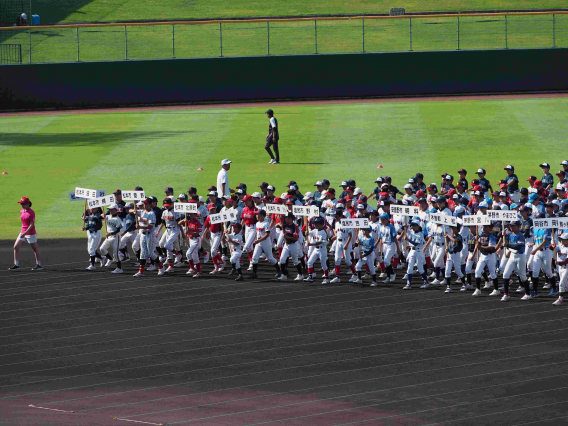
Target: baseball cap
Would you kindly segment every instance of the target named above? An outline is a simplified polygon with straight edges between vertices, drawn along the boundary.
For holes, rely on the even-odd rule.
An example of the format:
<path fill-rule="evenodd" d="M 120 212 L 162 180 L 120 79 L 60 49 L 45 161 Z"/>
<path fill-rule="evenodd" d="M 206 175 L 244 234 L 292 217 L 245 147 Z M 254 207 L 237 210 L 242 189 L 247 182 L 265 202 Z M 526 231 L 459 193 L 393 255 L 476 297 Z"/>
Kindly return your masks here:
<path fill-rule="evenodd" d="M 389 214 L 385 213 L 384 213 L 380 215 L 379 218 L 380 219 L 390 219 L 390 218 Z"/>
<path fill-rule="evenodd" d="M 189 187 L 187 192 L 190 193 L 195 194 L 197 193 L 197 189 L 194 187 Z"/>
<path fill-rule="evenodd" d="M 298 187 L 295 185 L 291 185 L 289 188 L 289 190 L 296 191 L 298 190 Z"/>
<path fill-rule="evenodd" d="M 409 178 L 408 183 L 411 184 L 415 183 L 415 182 L 414 178 Z"/>
<path fill-rule="evenodd" d="M 447 202 L 447 201 L 446 197 L 442 196 L 437 198 L 437 202 Z"/>
<path fill-rule="evenodd" d="M 424 191 L 420 190 L 418 190 L 415 195 L 416 195 L 417 198 L 424 198 L 425 196 L 425 195 Z"/>
<path fill-rule="evenodd" d="M 140 186 L 136 186 L 135 189 L 135 191 L 143 191 L 143 188 Z"/>
<path fill-rule="evenodd" d="M 420 173 L 416 173 L 415 178 L 422 178 L 423 180 L 424 176 L 423 174 L 419 172 Z"/>
<path fill-rule="evenodd" d="M 258 192 L 254 192 L 251 196 L 251 197 L 256 198 L 260 198 L 262 197 L 260 193 Z"/>
<path fill-rule="evenodd" d="M 233 162 L 228 159 L 224 159 L 221 161 L 221 165 L 226 165 L 231 163 Z"/>
<path fill-rule="evenodd" d="M 113 203 L 109 205 L 108 209 L 111 210 L 109 209 L 113 209 L 117 210 L 118 209 L 118 205 L 115 203 Z"/>
<path fill-rule="evenodd" d="M 378 177 L 375 181 L 375 183 L 381 183 L 383 182 L 383 178 L 382 177 Z"/>
<path fill-rule="evenodd" d="M 273 114 L 273 110 L 272 109 L 268 109 L 265 113 L 266 114 L 271 114 L 272 115 Z"/>
<path fill-rule="evenodd" d="M 245 201 L 252 201 L 252 199 L 251 195 L 248 195 L 248 194 L 244 196 L 242 200 Z"/>
<path fill-rule="evenodd" d="M 236 187 L 238 189 L 246 189 L 247 187 L 247 185 L 243 183 L 239 183 Z"/>
<path fill-rule="evenodd" d="M 485 202 L 489 205 L 493 204 L 493 200 L 491 198 L 487 198 L 486 197 Z"/>
<path fill-rule="evenodd" d="M 212 210 L 212 209 L 216 210 L 216 208 L 215 204 L 211 203 L 207 205 L 207 210 Z"/>
<path fill-rule="evenodd" d="M 549 168 L 551 167 L 550 164 L 546 163 L 543 163 L 539 165 L 539 167 L 544 168 Z"/>
<path fill-rule="evenodd" d="M 335 189 L 331 187 L 329 189 L 328 187 L 326 194 L 333 195 L 335 195 Z"/>
<path fill-rule="evenodd" d="M 313 198 L 314 196 L 314 194 L 313 193 L 308 191 L 308 193 L 307 191 L 304 195 L 304 199 L 306 199 Z"/>
<path fill-rule="evenodd" d="M 461 206 L 457 207 L 456 208 L 454 211 L 454 216 L 457 216 L 461 214 L 465 213 L 465 208 Z"/>
<path fill-rule="evenodd" d="M 556 205 L 560 207 L 562 203 L 561 202 L 560 200 L 556 199 L 551 202 L 553 203 L 551 204 Z"/>
<path fill-rule="evenodd" d="M 409 184 L 405 184 L 403 188 L 406 189 L 412 189 L 412 185 L 408 183 Z"/>
<path fill-rule="evenodd" d="M 528 178 L 530 179 L 526 179 L 528 180 L 526 181 L 533 182 L 537 180 L 536 176 L 533 175 Z"/>
<path fill-rule="evenodd" d="M 431 202 L 432 203 L 437 203 L 438 201 L 438 197 L 434 196 L 433 197 L 432 196 L 430 200 Z"/>
<path fill-rule="evenodd" d="M 518 226 L 522 225 L 521 224 L 520 221 L 516 220 L 514 220 L 510 222 L 509 225 Z"/>
<path fill-rule="evenodd" d="M 560 171 L 556 173 L 557 176 L 561 176 L 559 175 L 565 176 L 566 174 L 564 171 Z"/>
<path fill-rule="evenodd" d="M 555 190 L 558 191 L 558 190 L 565 191 L 565 189 L 563 185 L 559 183 L 559 185 L 558 183 Z"/>
<path fill-rule="evenodd" d="M 504 192 L 500 192 L 499 195 L 501 197 L 505 197 L 508 195 Z"/>
<path fill-rule="evenodd" d="M 121 194 L 121 190 L 119 189 L 118 189 L 114 191 L 113 194 Z"/>
<path fill-rule="evenodd" d="M 144 205 L 147 201 L 145 200 L 143 201 L 138 201 L 136 205 L 138 206 L 136 207 L 143 207 Z"/>
<path fill-rule="evenodd" d="M 151 204 L 154 200 L 153 198 L 155 197 L 148 197 L 143 200 L 143 203 L 147 204 Z"/>
<path fill-rule="evenodd" d="M 497 196 L 499 195 L 499 192 L 498 191 L 495 191 L 490 195 Z"/>
<path fill-rule="evenodd" d="M 323 179 L 322 181 L 323 185 L 327 185 L 325 184 L 329 185 L 330 183 L 331 182 L 327 179 Z"/>
<path fill-rule="evenodd" d="M 453 176 L 452 176 L 448 174 L 448 175 L 445 176 L 445 180 L 451 180 L 449 181 L 453 180 Z"/>
<path fill-rule="evenodd" d="M 565 160 L 561 162 L 561 166 L 562 165 L 565 166 L 563 165 L 568 165 L 568 160 Z"/>
<path fill-rule="evenodd" d="M 341 203 L 337 203 L 335 207 L 337 209 L 343 209 L 346 207 Z"/>
<path fill-rule="evenodd" d="M 528 211 L 532 212 L 532 208 L 528 205 L 524 204 L 519 210 L 521 212 L 526 212 Z"/>
<path fill-rule="evenodd" d="M 355 187 L 353 194 L 356 195 L 362 194 L 362 192 L 361 188 L 357 187 L 356 189 Z"/>
<path fill-rule="evenodd" d="M 427 200 L 425 198 L 421 198 L 417 201 L 420 203 L 425 202 L 423 203 L 427 203 Z"/>
<path fill-rule="evenodd" d="M 172 187 L 166 187 L 164 191 L 165 192 L 169 192 L 173 193 L 174 191 Z"/>
<path fill-rule="evenodd" d="M 297 185 L 296 181 L 292 181 L 294 180 L 290 181 L 289 181 L 288 185 L 285 185 L 288 187 L 293 186 L 297 186 Z"/>
<path fill-rule="evenodd" d="M 208 190 L 209 191 L 217 191 L 217 187 L 213 185 L 209 187 Z"/>
<path fill-rule="evenodd" d="M 463 169 L 458 170 L 458 174 L 459 173 L 467 174 L 467 171 L 466 170 L 462 168 Z"/>
<path fill-rule="evenodd" d="M 359 210 L 363 210 L 367 208 L 362 204 L 357 204 L 356 208 Z"/>
<path fill-rule="evenodd" d="M 488 208 L 488 204 L 484 201 L 480 203 L 479 204 L 479 208 Z"/>
<path fill-rule="evenodd" d="M 349 186 L 347 182 L 348 181 L 342 181 L 340 185 L 342 187 L 344 187 Z"/>
<path fill-rule="evenodd" d="M 150 202 L 156 202 L 157 204 L 158 200 L 157 197 L 153 196 L 152 196 L 148 198 L 152 201 Z"/>
<path fill-rule="evenodd" d="M 518 207 L 520 206 L 516 203 L 512 203 L 510 206 L 511 211 L 512 210 L 517 208 Z"/>
<path fill-rule="evenodd" d="M 323 182 L 322 181 L 318 181 L 313 185 L 316 186 L 323 186 Z"/>
<path fill-rule="evenodd" d="M 476 173 L 477 174 L 486 174 L 486 170 L 482 168 L 479 168 Z"/>
<path fill-rule="evenodd" d="M 503 169 L 506 170 L 513 170 L 514 172 L 514 166 L 510 165 L 508 165 Z"/>
<path fill-rule="evenodd" d="M 560 235 L 560 239 L 565 240 L 567 240 L 568 238 L 568 233 L 564 233 Z"/>
<path fill-rule="evenodd" d="M 239 188 L 236 192 L 237 194 L 244 195 L 246 194 L 246 190 L 240 189 Z"/>
<path fill-rule="evenodd" d="M 266 188 L 266 190 L 275 191 L 275 187 L 271 185 L 268 185 Z"/>
<path fill-rule="evenodd" d="M 266 182 L 262 182 L 259 186 L 259 188 L 262 188 L 260 189 L 268 187 L 270 185 Z"/>
<path fill-rule="evenodd" d="M 216 196 L 218 195 L 216 191 L 212 190 L 207 194 L 210 196 Z"/>
<path fill-rule="evenodd" d="M 538 195 L 535 193 L 531 193 L 528 198 L 528 201 L 531 202 L 532 202 L 538 199 Z"/>
<path fill-rule="evenodd" d="M 257 211 L 256 214 L 258 215 L 263 214 L 261 215 L 266 215 L 266 211 L 263 209 L 261 209 Z"/>
<path fill-rule="evenodd" d="M 534 186 L 535 188 L 541 185 L 542 185 L 542 180 L 537 179 L 537 180 L 534 181 Z"/>
<path fill-rule="evenodd" d="M 18 203 L 21 204 L 29 204 L 30 202 L 29 198 L 27 197 L 22 197 Z"/>
<path fill-rule="evenodd" d="M 124 207 L 124 208 L 128 209 L 129 208 L 134 208 L 134 204 L 131 202 L 127 203 L 126 203 Z"/>

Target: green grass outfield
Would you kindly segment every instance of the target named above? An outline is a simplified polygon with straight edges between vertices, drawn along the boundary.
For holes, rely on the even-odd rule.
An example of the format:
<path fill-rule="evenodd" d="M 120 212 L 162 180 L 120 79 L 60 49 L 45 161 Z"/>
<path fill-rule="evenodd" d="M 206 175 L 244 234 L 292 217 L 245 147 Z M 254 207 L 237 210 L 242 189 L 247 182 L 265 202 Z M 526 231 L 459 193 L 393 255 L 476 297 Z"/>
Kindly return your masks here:
<path fill-rule="evenodd" d="M 261 181 L 268 181 L 282 193 L 288 180 L 297 180 L 302 193 L 312 189 L 315 181 L 327 177 L 337 189 L 341 180 L 354 178 L 367 194 L 375 187 L 374 180 L 380 175 L 391 175 L 398 186 L 419 171 L 425 174 L 427 183 L 440 180 L 441 172 L 455 174 L 462 166 L 469 171 L 468 180 L 473 179 L 476 168 L 485 167 L 493 184 L 505 176 L 504 165 L 514 164 L 522 181 L 532 174 L 541 175 L 539 164 L 544 161 L 552 163 L 554 172 L 560 169 L 559 162 L 568 156 L 566 149 L 568 98 L 540 98 L 511 100 L 467 100 L 420 102 L 300 105 L 291 104 L 274 108 L 281 128 L 282 165 L 269 165 L 263 146 L 267 128 L 267 119 L 263 113 L 269 105 L 234 108 L 208 108 L 198 109 L 0 117 L 0 163 L 8 175 L 0 175 L 3 199 L 0 209 L 0 239 L 13 239 L 19 231 L 18 199 L 25 195 L 32 199 L 37 215 L 38 232 L 41 238 L 80 237 L 82 202 L 68 202 L 68 193 L 77 186 L 95 189 L 131 189 L 140 184 L 148 194 L 162 197 L 165 186 L 173 186 L 176 196 L 194 185 L 203 196 L 208 185 L 215 184 L 221 159 L 229 157 L 234 162 L 230 174 L 231 187 L 245 181 L 251 193 Z"/>

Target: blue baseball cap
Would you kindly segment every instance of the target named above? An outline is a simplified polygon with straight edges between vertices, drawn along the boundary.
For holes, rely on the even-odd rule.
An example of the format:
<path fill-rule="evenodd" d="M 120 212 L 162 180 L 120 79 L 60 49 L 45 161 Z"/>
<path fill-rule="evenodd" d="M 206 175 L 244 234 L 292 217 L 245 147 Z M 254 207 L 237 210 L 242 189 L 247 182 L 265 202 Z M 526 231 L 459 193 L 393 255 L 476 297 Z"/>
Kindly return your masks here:
<path fill-rule="evenodd" d="M 380 219 L 390 219 L 390 216 L 386 213 L 384 213 L 380 215 L 379 218 Z"/>
<path fill-rule="evenodd" d="M 433 208 L 429 210 L 429 213 L 437 213 L 438 211 L 437 209 Z"/>
<path fill-rule="evenodd" d="M 485 198 L 484 202 L 485 201 L 489 206 L 489 204 L 493 204 L 493 200 L 490 198 Z"/>
<path fill-rule="evenodd" d="M 456 216 L 456 217 L 461 214 L 465 213 L 465 208 L 461 206 L 457 207 L 456 207 L 454 211 L 454 216 Z"/>
<path fill-rule="evenodd" d="M 535 193 L 531 193 L 528 198 L 528 201 L 531 202 L 532 202 L 538 199 L 538 194 Z"/>
<path fill-rule="evenodd" d="M 518 207 L 518 204 L 516 203 L 514 203 L 510 205 L 510 209 L 512 210 Z"/>
<path fill-rule="evenodd" d="M 488 208 L 488 204 L 484 201 L 479 204 L 479 208 Z"/>

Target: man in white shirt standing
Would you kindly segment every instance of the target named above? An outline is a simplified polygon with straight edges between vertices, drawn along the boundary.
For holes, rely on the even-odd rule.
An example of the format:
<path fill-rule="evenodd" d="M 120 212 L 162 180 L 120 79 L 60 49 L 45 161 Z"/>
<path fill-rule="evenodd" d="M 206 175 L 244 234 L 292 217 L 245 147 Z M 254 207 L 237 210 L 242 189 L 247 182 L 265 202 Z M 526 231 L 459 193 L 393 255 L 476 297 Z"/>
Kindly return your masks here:
<path fill-rule="evenodd" d="M 217 186 L 218 196 L 221 198 L 226 197 L 230 197 L 229 181 L 228 176 L 228 172 L 230 168 L 232 162 L 227 159 L 223 159 L 221 162 L 222 167 L 218 174 L 217 179 Z"/>

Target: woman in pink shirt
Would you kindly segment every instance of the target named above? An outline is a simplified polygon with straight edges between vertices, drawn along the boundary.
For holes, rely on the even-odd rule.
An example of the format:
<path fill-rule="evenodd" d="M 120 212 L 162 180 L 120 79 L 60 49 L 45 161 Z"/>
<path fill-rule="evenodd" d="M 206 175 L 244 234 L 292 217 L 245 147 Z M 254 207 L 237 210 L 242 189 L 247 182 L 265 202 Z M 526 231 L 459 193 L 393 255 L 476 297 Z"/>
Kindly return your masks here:
<path fill-rule="evenodd" d="M 22 197 L 18 203 L 22 205 L 22 210 L 20 211 L 22 224 L 22 229 L 14 245 L 14 264 L 9 270 L 19 270 L 19 252 L 22 245 L 27 241 L 33 249 L 36 260 L 36 266 L 31 270 L 42 270 L 41 262 L 37 244 L 37 237 L 35 227 L 35 213 L 31 208 L 32 202 L 26 197 Z"/>

